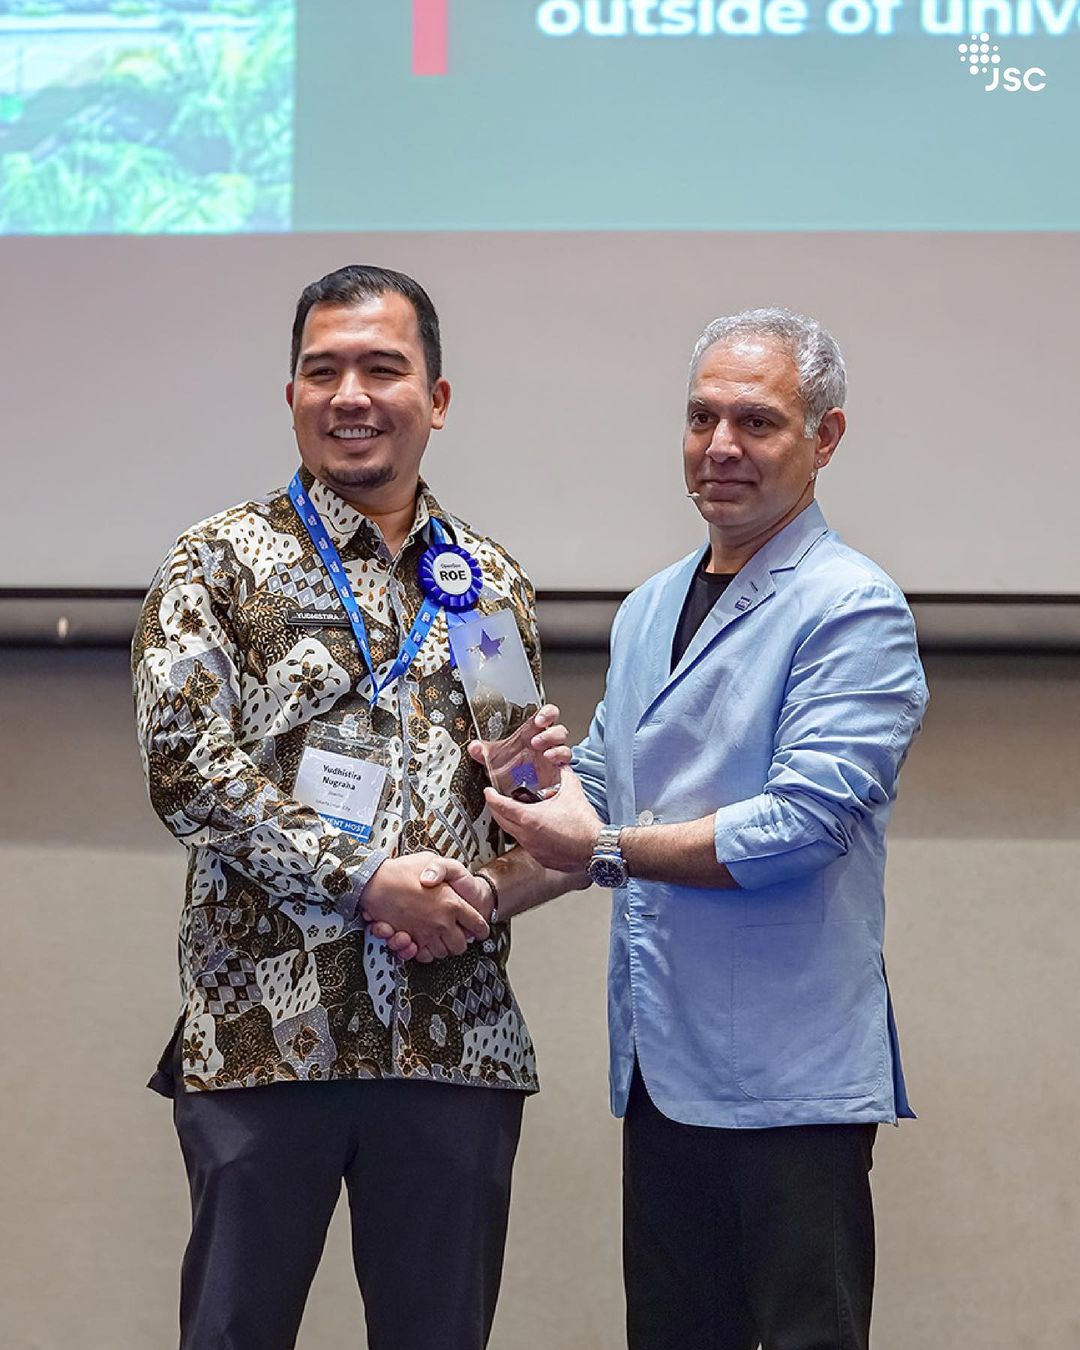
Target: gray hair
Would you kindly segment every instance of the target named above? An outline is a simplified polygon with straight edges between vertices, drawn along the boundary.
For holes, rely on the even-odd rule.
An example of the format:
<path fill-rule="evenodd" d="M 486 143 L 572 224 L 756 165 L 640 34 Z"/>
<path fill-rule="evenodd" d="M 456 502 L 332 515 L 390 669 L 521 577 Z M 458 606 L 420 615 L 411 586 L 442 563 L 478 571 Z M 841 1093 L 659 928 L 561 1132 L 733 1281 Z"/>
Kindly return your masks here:
<path fill-rule="evenodd" d="M 799 392 L 805 407 L 805 435 L 810 436 L 816 433 L 826 412 L 832 408 L 843 406 L 846 395 L 846 368 L 839 346 L 830 333 L 815 320 L 780 307 L 769 307 L 750 310 L 718 318 L 707 325 L 694 349 L 690 365 L 691 381 L 705 352 L 718 343 L 749 337 L 778 339 L 786 346 L 796 366 L 799 379 Z"/>

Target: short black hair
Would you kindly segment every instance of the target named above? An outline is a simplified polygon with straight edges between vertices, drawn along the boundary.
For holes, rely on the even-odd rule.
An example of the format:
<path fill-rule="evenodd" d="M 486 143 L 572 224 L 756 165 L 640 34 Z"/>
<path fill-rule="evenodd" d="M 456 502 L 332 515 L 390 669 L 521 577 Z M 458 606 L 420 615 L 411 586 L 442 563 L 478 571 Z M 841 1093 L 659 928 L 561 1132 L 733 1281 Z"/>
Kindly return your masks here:
<path fill-rule="evenodd" d="M 305 287 L 298 301 L 292 331 L 290 363 L 290 377 L 296 374 L 304 325 L 310 309 L 317 304 L 356 305 L 390 292 L 400 294 L 412 304 L 416 317 L 429 382 L 432 386 L 442 374 L 442 351 L 438 316 L 430 298 L 421 285 L 408 275 L 378 266 L 353 264 L 337 269 Z"/>

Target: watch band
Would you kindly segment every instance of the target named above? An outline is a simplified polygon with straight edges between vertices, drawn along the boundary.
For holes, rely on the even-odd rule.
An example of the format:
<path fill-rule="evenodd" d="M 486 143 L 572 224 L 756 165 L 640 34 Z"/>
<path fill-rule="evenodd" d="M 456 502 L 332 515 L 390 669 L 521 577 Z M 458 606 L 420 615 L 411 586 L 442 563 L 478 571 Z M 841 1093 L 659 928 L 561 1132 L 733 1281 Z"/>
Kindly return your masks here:
<path fill-rule="evenodd" d="M 609 824 L 602 827 L 599 833 L 593 852 L 602 853 L 620 852 L 619 845 L 619 839 L 622 832 L 623 826 Z"/>

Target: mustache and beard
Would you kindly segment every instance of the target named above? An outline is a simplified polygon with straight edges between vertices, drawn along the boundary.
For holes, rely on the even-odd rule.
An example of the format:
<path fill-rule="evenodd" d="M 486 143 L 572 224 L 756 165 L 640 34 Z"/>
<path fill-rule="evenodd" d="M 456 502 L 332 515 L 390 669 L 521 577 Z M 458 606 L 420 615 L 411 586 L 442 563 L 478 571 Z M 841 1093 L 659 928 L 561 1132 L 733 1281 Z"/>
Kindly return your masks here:
<path fill-rule="evenodd" d="M 380 488 L 393 481 L 397 475 L 396 470 L 392 464 L 347 468 L 326 468 L 320 476 L 328 486 L 346 496 L 350 492 L 368 492 Z"/>

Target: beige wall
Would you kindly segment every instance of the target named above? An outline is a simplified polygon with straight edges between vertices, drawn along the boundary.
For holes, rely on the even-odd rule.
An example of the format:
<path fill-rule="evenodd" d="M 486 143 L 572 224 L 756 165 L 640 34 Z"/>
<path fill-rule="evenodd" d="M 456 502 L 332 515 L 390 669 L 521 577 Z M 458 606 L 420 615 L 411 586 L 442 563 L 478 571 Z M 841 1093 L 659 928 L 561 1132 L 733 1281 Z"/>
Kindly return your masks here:
<path fill-rule="evenodd" d="M 1080 657 L 963 658 L 931 660 L 932 711 L 907 768 L 891 843 L 888 959 L 918 1123 L 880 1132 L 875 1171 L 880 1236 L 875 1350 L 1075 1350 L 1080 1344 L 1080 1166 L 1077 1162 L 1080 890 Z M 9 1350 L 147 1350 L 174 1345 L 177 1267 L 186 1229 L 186 1189 L 165 1103 L 141 1087 L 176 1012 L 174 951 L 183 857 L 145 805 L 134 749 L 124 653 L 0 651 L 3 774 L 0 783 L 0 1002 L 5 1090 L 0 1097 L 0 1343 Z M 603 1002 L 606 897 L 591 891 L 519 921 L 512 969 L 541 1057 L 544 1092 L 528 1105 L 518 1166 L 505 1284 L 492 1350 L 613 1350 L 622 1344 L 618 1249 L 619 1130 L 607 1114 Z M 335 1225 L 300 1339 L 301 1350 L 330 1350 L 364 1343 L 344 1232 Z M 602 658 L 561 655 L 549 659 L 548 685 L 580 732 L 602 682 Z"/>

